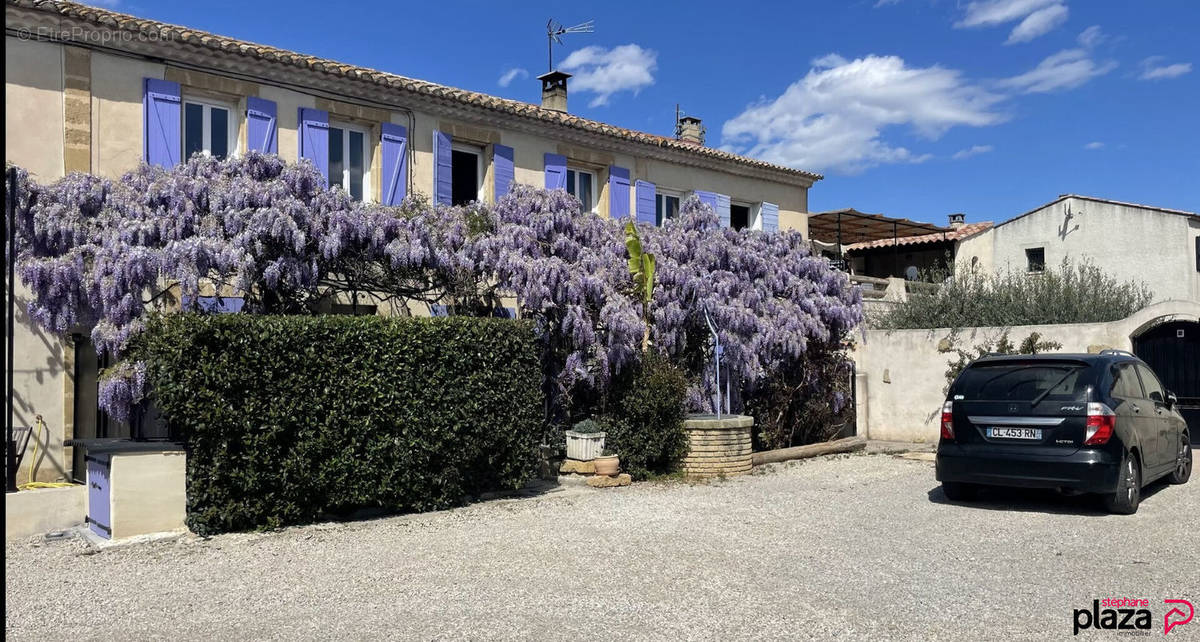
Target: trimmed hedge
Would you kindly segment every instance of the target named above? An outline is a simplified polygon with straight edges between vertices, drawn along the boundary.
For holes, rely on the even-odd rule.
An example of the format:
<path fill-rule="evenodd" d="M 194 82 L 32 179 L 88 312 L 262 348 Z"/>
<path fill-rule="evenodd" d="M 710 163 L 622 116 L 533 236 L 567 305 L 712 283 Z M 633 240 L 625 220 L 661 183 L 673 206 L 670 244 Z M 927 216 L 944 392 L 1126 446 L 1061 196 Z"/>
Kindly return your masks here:
<path fill-rule="evenodd" d="M 652 353 L 648 355 L 635 367 L 625 372 L 615 384 L 608 414 L 601 419 L 607 433 L 606 448 L 615 452 L 620 456 L 621 467 L 637 479 L 644 479 L 651 475 L 672 473 L 687 452 L 689 441 L 684 429 L 685 405 L 688 381 L 684 373 L 665 358 Z"/>
<path fill-rule="evenodd" d="M 297 524 L 371 508 L 385 512 L 435 510 L 462 504 L 467 497 L 491 489 L 520 487 L 535 474 L 543 408 L 539 366 L 531 324 L 522 321 L 470 318 L 425 319 L 177 314 L 155 318 L 131 348 L 129 357 L 146 361 L 152 401 L 188 449 L 188 526 L 200 534 Z"/>

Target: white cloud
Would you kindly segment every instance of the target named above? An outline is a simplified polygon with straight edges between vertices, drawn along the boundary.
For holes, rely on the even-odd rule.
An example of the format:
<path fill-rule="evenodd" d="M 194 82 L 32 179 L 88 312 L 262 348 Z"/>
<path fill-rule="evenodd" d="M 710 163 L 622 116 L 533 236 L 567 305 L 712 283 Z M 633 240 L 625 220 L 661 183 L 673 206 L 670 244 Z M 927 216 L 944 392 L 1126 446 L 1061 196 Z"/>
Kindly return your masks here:
<path fill-rule="evenodd" d="M 499 87 L 507 87 L 517 78 L 525 79 L 529 75 L 526 69 L 517 67 L 509 69 L 502 74 L 498 80 Z"/>
<path fill-rule="evenodd" d="M 955 153 L 952 158 L 956 160 L 963 160 L 975 156 L 988 153 L 993 151 L 994 147 L 990 145 L 975 145 L 971 147 L 961 150 Z"/>
<path fill-rule="evenodd" d="M 1160 64 L 1166 59 L 1161 56 L 1153 56 L 1145 59 L 1141 62 L 1141 72 L 1139 76 L 1140 80 L 1158 80 L 1175 78 L 1191 72 L 1192 68 L 1192 63 L 1175 63 L 1167 65 Z"/>
<path fill-rule="evenodd" d="M 885 6 L 892 5 L 896 4 L 900 2 L 900 0 L 878 0 L 873 7 L 878 8 Z"/>
<path fill-rule="evenodd" d="M 1006 44 L 1011 44 L 1030 41 L 1052 30 L 1066 21 L 1069 11 L 1064 0 L 975 0 L 967 4 L 963 17 L 954 24 L 956 28 L 992 27 L 1016 21 L 1020 21 L 1011 31 Z"/>
<path fill-rule="evenodd" d="M 1098 141 L 1092 141 L 1083 146 L 1085 150 L 1099 150 L 1105 147 L 1105 143 Z"/>
<path fill-rule="evenodd" d="M 955 126 L 981 127 L 1002 122 L 1006 117 L 992 108 L 1004 98 L 964 79 L 959 71 L 935 66 L 914 69 L 899 57 L 871 55 L 851 61 L 833 54 L 814 60 L 807 74 L 773 99 L 764 98 L 723 124 L 722 139 L 724 149 L 788 166 L 814 170 L 831 170 L 852 173 L 883 163 L 919 163 L 932 157 L 882 140 L 885 129 L 893 127 L 908 127 L 922 137 L 933 139 Z"/>
<path fill-rule="evenodd" d="M 1092 59 L 1090 52 L 1082 48 L 1062 50 L 1046 58 L 1033 69 L 1023 74 L 1002 80 L 997 85 L 1023 93 L 1043 93 L 1079 87 L 1094 78 L 1107 73 L 1117 66 L 1115 61 L 1098 62 Z"/>
<path fill-rule="evenodd" d="M 631 91 L 636 95 L 642 88 L 655 84 L 653 73 L 657 67 L 657 52 L 634 44 L 627 44 L 610 49 L 597 46 L 590 46 L 572 52 L 560 65 L 563 70 L 574 74 L 571 84 L 572 90 L 597 93 L 596 97 L 588 104 L 592 107 L 606 105 L 613 94 L 623 91 Z"/>
<path fill-rule="evenodd" d="M 1059 4 L 1050 6 L 1031 13 L 1012 30 L 1005 44 L 1012 44 L 1030 41 L 1049 32 L 1066 21 L 1070 10 L 1064 5 Z"/>
<path fill-rule="evenodd" d="M 1090 49 L 1108 40 L 1108 36 L 1102 32 L 1101 28 L 1097 25 L 1092 25 L 1087 28 L 1077 36 L 1077 41 L 1079 45 L 1085 48 Z"/>

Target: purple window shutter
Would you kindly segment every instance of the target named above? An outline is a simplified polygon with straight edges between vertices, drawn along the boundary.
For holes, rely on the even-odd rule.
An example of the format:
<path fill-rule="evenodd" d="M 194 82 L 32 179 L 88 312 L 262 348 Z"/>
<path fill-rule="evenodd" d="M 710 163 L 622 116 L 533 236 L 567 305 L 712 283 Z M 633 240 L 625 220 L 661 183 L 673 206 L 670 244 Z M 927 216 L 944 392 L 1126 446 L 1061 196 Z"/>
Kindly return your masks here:
<path fill-rule="evenodd" d="M 515 177 L 514 154 L 514 148 L 494 143 L 493 148 L 494 190 L 493 200 L 496 201 L 508 194 Z"/>
<path fill-rule="evenodd" d="M 278 154 L 277 133 L 277 107 L 276 102 L 252 96 L 247 98 L 247 147 L 249 151 L 258 151 L 263 153 Z"/>
<path fill-rule="evenodd" d="M 198 307 L 202 311 L 223 314 L 232 314 L 241 312 L 246 300 L 242 297 L 200 296 L 194 300 L 190 295 L 182 295 L 182 310 L 190 310 L 194 307 Z"/>
<path fill-rule="evenodd" d="M 716 194 L 716 211 L 723 227 L 731 227 L 731 204 L 729 195 L 720 194 Z"/>
<path fill-rule="evenodd" d="M 547 153 L 544 156 L 545 170 L 545 187 L 547 190 L 560 189 L 566 189 L 566 166 L 567 160 L 565 156 L 557 154 Z"/>
<path fill-rule="evenodd" d="M 307 108 L 299 108 L 299 157 L 309 159 L 317 168 L 322 177 L 323 181 L 327 183 L 329 155 L 329 127 L 328 112 L 320 110 Z"/>
<path fill-rule="evenodd" d="M 143 150 L 144 160 L 149 164 L 169 168 L 181 162 L 182 135 L 181 130 L 181 98 L 179 83 L 152 78 L 144 78 L 143 110 L 144 114 Z"/>
<path fill-rule="evenodd" d="M 609 210 L 609 216 L 613 219 L 627 217 L 630 212 L 630 174 L 628 169 L 615 166 L 609 166 L 609 185 L 610 189 Z"/>
<path fill-rule="evenodd" d="M 406 196 L 407 178 L 407 127 L 390 123 L 383 123 L 381 137 L 382 175 L 383 182 L 381 196 L 383 205 L 396 206 L 400 205 Z"/>
<path fill-rule="evenodd" d="M 636 183 L 636 218 L 639 223 L 645 223 L 652 226 L 656 225 L 657 220 L 656 209 L 656 188 L 655 184 L 645 181 L 639 180 Z"/>
<path fill-rule="evenodd" d="M 779 214 L 778 205 L 764 201 L 761 205 L 760 216 L 762 222 L 761 229 L 764 231 L 777 231 L 779 228 Z"/>
<path fill-rule="evenodd" d="M 699 190 L 695 190 L 694 193 L 700 201 L 700 202 L 709 206 L 715 211 L 717 210 L 717 195 L 713 192 Z"/>
<path fill-rule="evenodd" d="M 434 188 L 435 204 L 452 205 L 452 151 L 450 135 L 436 130 L 433 133 L 433 146 L 435 159 L 434 176 Z"/>

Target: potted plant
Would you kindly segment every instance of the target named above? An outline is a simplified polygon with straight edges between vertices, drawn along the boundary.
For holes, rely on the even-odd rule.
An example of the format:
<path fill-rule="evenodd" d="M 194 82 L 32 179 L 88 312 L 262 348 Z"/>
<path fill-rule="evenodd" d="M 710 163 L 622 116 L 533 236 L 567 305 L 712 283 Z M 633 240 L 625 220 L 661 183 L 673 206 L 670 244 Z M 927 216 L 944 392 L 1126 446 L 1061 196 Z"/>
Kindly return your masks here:
<path fill-rule="evenodd" d="M 619 457 L 612 451 L 608 450 L 604 450 L 602 454 L 594 460 L 595 470 L 595 475 L 612 476 L 616 476 L 619 472 Z"/>
<path fill-rule="evenodd" d="M 603 451 L 606 434 L 601 428 L 600 424 L 591 418 L 577 423 L 572 430 L 565 431 L 566 439 L 567 457 L 574 460 L 585 461 L 593 460 L 600 456 Z"/>

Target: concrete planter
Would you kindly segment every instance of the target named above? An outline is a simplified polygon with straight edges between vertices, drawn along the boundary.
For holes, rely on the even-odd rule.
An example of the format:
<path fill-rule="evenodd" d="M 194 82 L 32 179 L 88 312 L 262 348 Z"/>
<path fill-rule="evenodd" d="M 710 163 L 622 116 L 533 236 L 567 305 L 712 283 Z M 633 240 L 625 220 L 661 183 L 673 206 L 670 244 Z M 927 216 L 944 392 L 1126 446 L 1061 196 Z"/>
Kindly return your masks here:
<path fill-rule="evenodd" d="M 602 432 L 596 433 L 579 433 L 572 430 L 565 431 L 566 438 L 567 458 L 582 461 L 589 461 L 601 456 L 604 448 L 606 433 Z"/>
<path fill-rule="evenodd" d="M 725 416 L 718 419 L 713 415 L 691 415 L 684 421 L 684 427 L 689 439 L 689 449 L 681 464 L 681 468 L 687 477 L 700 478 L 741 474 L 749 471 L 752 467 L 751 429 L 753 425 L 753 417 L 741 415 Z"/>

